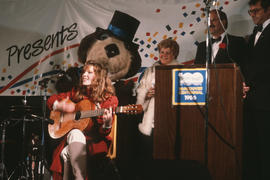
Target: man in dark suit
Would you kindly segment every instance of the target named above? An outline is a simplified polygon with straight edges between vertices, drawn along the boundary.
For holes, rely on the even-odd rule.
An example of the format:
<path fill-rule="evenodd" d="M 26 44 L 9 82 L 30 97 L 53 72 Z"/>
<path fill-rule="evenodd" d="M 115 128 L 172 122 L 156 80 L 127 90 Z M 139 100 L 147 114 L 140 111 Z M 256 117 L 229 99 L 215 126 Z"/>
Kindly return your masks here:
<path fill-rule="evenodd" d="M 225 32 L 228 26 L 227 15 L 223 11 L 214 9 L 210 11 L 210 25 L 209 30 L 211 35 L 211 39 L 209 44 L 210 60 L 209 64 L 226 63 L 237 63 L 241 67 L 247 57 L 246 53 L 247 45 L 244 38 L 230 35 Z M 206 41 L 202 41 L 198 46 L 196 56 L 194 64 L 206 64 Z"/>
<path fill-rule="evenodd" d="M 248 46 L 249 58 L 247 64 L 246 63 L 247 71 L 246 82 L 250 89 L 247 94 L 245 103 L 246 107 L 246 121 L 247 125 L 245 135 L 246 141 L 248 145 L 245 149 L 252 149 L 257 151 L 250 151 L 247 157 L 257 157 L 251 160 L 247 158 L 247 164 L 250 165 L 254 164 L 255 165 L 246 171 L 250 173 L 254 171 L 254 177 L 248 174 L 247 179 L 270 179 L 270 171 L 269 173 L 270 165 L 270 85 L 269 81 L 270 65 L 270 0 L 250 0 L 249 3 L 250 8 L 248 12 L 256 26 L 255 26 L 253 34 L 249 37 Z M 255 173 L 257 169 L 257 175 Z"/>

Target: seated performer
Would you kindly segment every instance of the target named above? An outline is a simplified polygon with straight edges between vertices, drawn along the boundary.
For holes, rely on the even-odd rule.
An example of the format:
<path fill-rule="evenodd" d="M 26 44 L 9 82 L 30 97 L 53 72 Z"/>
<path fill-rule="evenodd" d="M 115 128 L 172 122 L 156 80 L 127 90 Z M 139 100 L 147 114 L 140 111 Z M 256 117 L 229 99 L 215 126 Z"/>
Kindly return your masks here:
<path fill-rule="evenodd" d="M 58 112 L 71 113 L 78 110 L 80 103 L 83 103 L 83 108 L 85 105 L 88 110 L 93 110 L 101 108 L 105 111 L 99 116 L 90 118 L 88 123 L 84 129 L 77 127 L 73 127 L 64 134 L 61 142 L 54 151 L 52 163 L 50 168 L 53 173 L 53 180 L 62 179 L 69 179 L 72 177 L 77 180 L 84 180 L 87 176 L 90 180 L 88 171 L 91 164 L 91 159 L 88 157 L 93 157 L 93 155 L 106 154 L 108 150 L 111 140 L 109 136 L 114 118 L 112 111 L 118 104 L 118 99 L 114 94 L 114 89 L 108 76 L 107 70 L 101 65 L 88 60 L 82 71 L 79 85 L 68 92 L 53 95 L 48 99 L 47 104 L 50 110 L 54 112 Z M 65 130 L 70 123 L 74 122 L 73 118 L 71 121 L 66 124 L 63 122 L 57 127 L 61 130 Z M 55 122 L 54 126 L 58 123 Z M 59 130 L 56 127 L 55 130 Z"/>

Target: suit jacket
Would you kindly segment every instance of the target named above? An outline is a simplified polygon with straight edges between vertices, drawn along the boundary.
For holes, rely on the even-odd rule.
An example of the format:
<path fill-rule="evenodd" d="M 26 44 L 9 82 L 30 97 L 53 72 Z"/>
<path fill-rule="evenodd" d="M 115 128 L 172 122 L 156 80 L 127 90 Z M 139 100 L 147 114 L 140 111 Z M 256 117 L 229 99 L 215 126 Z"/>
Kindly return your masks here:
<path fill-rule="evenodd" d="M 269 80 L 270 74 L 270 23 L 263 31 L 254 47 L 255 34 L 253 34 L 249 37 L 248 46 L 249 57 L 246 65 L 247 73 L 247 83 L 250 87 L 250 90 L 247 95 L 247 100 L 249 105 L 253 108 L 265 110 L 270 110 L 270 84 Z"/>
<path fill-rule="evenodd" d="M 229 43 L 228 44 L 226 36 L 224 37 L 222 42 L 224 46 L 219 48 L 219 49 L 214 60 L 215 64 L 222 63 L 238 63 L 236 64 L 242 67 L 242 66 L 245 62 L 247 58 L 247 44 L 244 38 L 227 34 L 228 39 Z M 206 41 L 204 41 L 198 44 L 195 60 L 194 63 L 197 64 L 205 64 L 206 62 Z M 212 49 L 210 46 L 210 53 L 211 54 Z"/>

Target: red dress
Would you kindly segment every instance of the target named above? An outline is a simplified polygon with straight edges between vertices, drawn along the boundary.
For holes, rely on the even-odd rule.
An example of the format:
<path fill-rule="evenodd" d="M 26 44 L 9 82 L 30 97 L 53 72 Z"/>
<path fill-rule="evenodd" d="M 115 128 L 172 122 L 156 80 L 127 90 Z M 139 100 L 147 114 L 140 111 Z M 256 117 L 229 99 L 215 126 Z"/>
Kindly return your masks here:
<path fill-rule="evenodd" d="M 90 156 L 101 153 L 107 153 L 111 142 L 111 138 L 108 136 L 111 130 L 109 127 L 109 129 L 105 129 L 102 127 L 103 121 L 100 117 L 96 117 L 98 118 L 95 118 L 94 123 L 89 123 L 88 127 L 84 130 L 84 133 L 86 137 L 87 145 L 87 152 L 89 156 Z M 66 143 L 66 136 L 57 147 L 54 151 L 53 155 L 52 162 L 50 169 L 53 173 L 53 179 L 55 180 L 62 179 L 62 161 L 60 155 L 63 149 L 67 144 Z M 73 89 L 72 91 L 51 96 L 47 101 L 47 105 L 50 110 L 52 110 L 53 104 L 56 100 L 59 101 L 68 97 L 69 97 L 71 101 L 73 99 L 75 95 L 75 91 Z M 105 101 L 100 104 L 101 108 L 117 107 L 118 103 L 118 100 L 116 96 L 111 96 Z M 91 137 L 90 135 L 86 134 L 91 134 Z M 87 99 L 86 96 L 85 99 Z M 114 118 L 113 121 L 114 123 Z"/>

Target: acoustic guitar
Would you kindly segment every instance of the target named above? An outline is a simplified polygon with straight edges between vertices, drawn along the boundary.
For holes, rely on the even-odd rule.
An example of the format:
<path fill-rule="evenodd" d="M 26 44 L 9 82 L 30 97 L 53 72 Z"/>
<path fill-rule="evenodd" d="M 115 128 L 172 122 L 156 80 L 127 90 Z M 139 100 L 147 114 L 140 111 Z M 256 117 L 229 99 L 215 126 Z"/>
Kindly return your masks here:
<path fill-rule="evenodd" d="M 57 139 L 62 137 L 66 134 L 71 130 L 74 129 L 78 129 L 82 131 L 87 127 L 89 123 L 93 124 L 91 118 L 94 117 L 103 115 L 103 113 L 105 109 L 94 109 L 96 108 L 95 104 L 94 104 L 88 100 L 83 100 L 76 104 L 75 108 L 75 112 L 71 113 L 65 113 L 58 111 L 51 111 L 50 116 L 50 120 L 51 118 L 54 122 L 54 123 L 48 125 L 48 130 L 49 134 L 53 139 Z M 142 113 L 143 109 L 141 105 L 129 105 L 125 106 L 120 106 L 115 108 L 113 112 L 113 114 L 117 114 L 121 113 L 126 114 L 137 114 Z"/>

